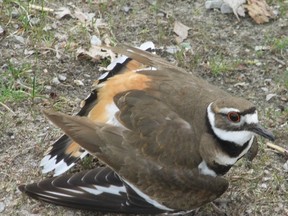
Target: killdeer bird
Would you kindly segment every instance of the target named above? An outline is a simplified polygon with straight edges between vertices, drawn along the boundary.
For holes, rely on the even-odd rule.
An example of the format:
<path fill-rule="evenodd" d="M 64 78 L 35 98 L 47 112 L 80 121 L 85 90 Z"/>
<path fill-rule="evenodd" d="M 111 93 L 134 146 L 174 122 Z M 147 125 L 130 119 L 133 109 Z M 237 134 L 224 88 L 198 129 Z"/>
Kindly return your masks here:
<path fill-rule="evenodd" d="M 273 134 L 259 125 L 257 111 L 253 104 L 244 99 L 231 96 L 226 92 L 148 52 L 126 45 L 111 48 L 114 52 L 126 55 L 127 59 L 120 64 L 115 64 L 112 72 L 101 78 L 95 90 L 86 102 L 78 116 L 70 116 L 52 111 L 44 111 L 45 116 L 63 130 L 66 134 L 56 142 L 41 164 L 45 172 L 55 170 L 57 175 L 68 169 L 80 158 L 87 154 L 86 150 L 108 166 L 70 175 L 64 175 L 44 180 L 38 183 L 19 186 L 20 190 L 35 198 L 64 206 L 80 208 L 104 212 L 132 213 L 145 214 L 172 213 L 191 210 L 212 201 L 223 194 L 228 187 L 228 182 L 223 176 L 233 165 L 251 149 L 257 149 L 256 134 L 268 139 L 275 140 Z"/>

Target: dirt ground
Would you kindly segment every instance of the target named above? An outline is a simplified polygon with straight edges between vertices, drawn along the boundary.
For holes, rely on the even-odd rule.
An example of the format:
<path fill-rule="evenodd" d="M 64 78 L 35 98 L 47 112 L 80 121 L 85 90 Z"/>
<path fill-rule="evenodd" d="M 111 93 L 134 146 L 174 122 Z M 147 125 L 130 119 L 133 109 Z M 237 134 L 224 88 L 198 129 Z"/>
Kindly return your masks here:
<path fill-rule="evenodd" d="M 197 0 L 193 1 L 184 0 L 170 1 L 146 1 L 142 0 L 128 1 L 123 0 L 85 1 L 72 0 L 68 1 L 30 1 L 33 5 L 43 6 L 51 9 L 68 8 L 72 15 L 57 19 L 54 12 L 28 8 L 28 3 L 16 0 L 0 0 L 0 124 L 0 215 L 103 215 L 84 211 L 64 208 L 33 200 L 22 194 L 16 187 L 21 184 L 34 182 L 44 178 L 39 169 L 39 163 L 46 149 L 62 132 L 48 123 L 41 112 L 42 109 L 53 108 L 69 114 L 78 113 L 80 101 L 88 95 L 94 80 L 100 75 L 99 67 L 106 64 L 107 60 L 100 62 L 78 56 L 77 52 L 78 48 L 89 49 L 91 36 L 95 35 L 103 41 L 110 41 L 112 45 L 118 43 L 138 45 L 150 39 L 157 45 L 159 55 L 222 88 L 237 96 L 241 96 L 255 103 L 258 108 L 261 123 L 278 137 L 274 143 L 288 149 L 288 124 L 288 5 L 288 1 L 268 1 L 278 13 L 277 18 L 264 25 L 257 25 L 247 16 L 238 22 L 233 14 L 221 14 L 219 10 L 205 10 L 204 1 Z M 288 215 L 288 169 L 283 166 L 287 158 L 266 146 L 266 140 L 259 139 L 260 147 L 257 158 L 251 163 L 244 159 L 240 161 L 234 166 L 226 177 L 230 182 L 229 190 L 214 203 L 228 215 Z M 173 30 L 174 21 L 179 21 L 190 28 L 188 36 L 182 43 L 177 44 Z M 197 215 L 221 215 L 209 204 L 198 209 Z M 92 21 L 83 21 L 81 17 L 74 14 L 77 9 L 88 17 L 94 14 L 94 18 L 103 20 L 98 26 Z M 167 52 L 167 47 L 179 48 L 179 52 L 172 54 Z M 83 164 L 73 170 L 88 168 Z"/>

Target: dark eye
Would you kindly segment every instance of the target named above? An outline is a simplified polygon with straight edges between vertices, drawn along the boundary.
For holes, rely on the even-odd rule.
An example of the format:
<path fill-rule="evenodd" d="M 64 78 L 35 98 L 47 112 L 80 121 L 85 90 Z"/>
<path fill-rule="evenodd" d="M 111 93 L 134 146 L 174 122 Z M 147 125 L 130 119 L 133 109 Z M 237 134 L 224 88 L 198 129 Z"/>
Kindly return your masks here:
<path fill-rule="evenodd" d="M 229 112 L 227 116 L 229 120 L 235 123 L 239 122 L 241 118 L 239 113 L 235 112 Z"/>

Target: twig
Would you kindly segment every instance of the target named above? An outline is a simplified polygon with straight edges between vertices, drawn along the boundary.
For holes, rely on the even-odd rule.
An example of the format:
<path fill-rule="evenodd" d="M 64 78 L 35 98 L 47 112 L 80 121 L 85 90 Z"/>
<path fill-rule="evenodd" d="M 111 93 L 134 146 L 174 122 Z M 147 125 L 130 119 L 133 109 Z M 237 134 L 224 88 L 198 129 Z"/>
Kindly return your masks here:
<path fill-rule="evenodd" d="M 52 12 L 53 14 L 54 11 L 55 10 L 47 7 L 44 7 L 32 4 L 29 4 L 29 9 L 40 10 L 38 11 Z"/>
<path fill-rule="evenodd" d="M 286 65 L 287 64 L 283 61 L 274 56 L 272 56 L 272 60 L 273 58 L 274 60 L 282 65 Z"/>
<path fill-rule="evenodd" d="M 14 115 L 16 115 L 16 113 L 5 104 L 1 102 L 0 101 L 0 105 L 1 105 L 9 111 Z"/>
<path fill-rule="evenodd" d="M 27 86 L 22 83 L 21 84 L 21 80 L 20 82 L 19 80 L 15 83 L 19 85 L 23 88 L 30 91 L 32 90 L 32 88 Z"/>
<path fill-rule="evenodd" d="M 268 142 L 267 141 L 266 145 L 271 148 L 282 154 L 286 156 L 288 156 L 288 150 L 282 147 L 272 143 Z"/>

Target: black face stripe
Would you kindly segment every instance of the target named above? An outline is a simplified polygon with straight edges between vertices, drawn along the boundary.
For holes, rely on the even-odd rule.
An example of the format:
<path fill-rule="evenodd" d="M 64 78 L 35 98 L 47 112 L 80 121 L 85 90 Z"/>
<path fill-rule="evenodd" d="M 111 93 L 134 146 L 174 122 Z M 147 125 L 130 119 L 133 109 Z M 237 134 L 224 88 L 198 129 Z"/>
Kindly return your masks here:
<path fill-rule="evenodd" d="M 243 151 L 245 149 L 246 149 L 250 141 L 251 140 L 249 140 L 241 146 L 236 144 L 236 143 L 223 140 L 218 137 L 214 132 L 208 118 L 208 115 L 206 115 L 206 123 L 208 130 L 209 133 L 213 135 L 213 136 L 216 140 L 215 144 L 216 143 L 219 144 L 219 145 L 223 151 L 224 152 L 228 154 L 228 156 L 232 157 L 236 157 L 240 155 Z"/>
<path fill-rule="evenodd" d="M 220 139 L 215 135 L 217 138 L 219 144 L 222 150 L 227 153 L 230 157 L 237 157 L 242 153 L 244 149 L 246 149 L 248 145 L 250 140 L 249 140 L 245 143 L 243 144 L 245 145 L 240 146 L 233 142 L 225 141 Z"/>

